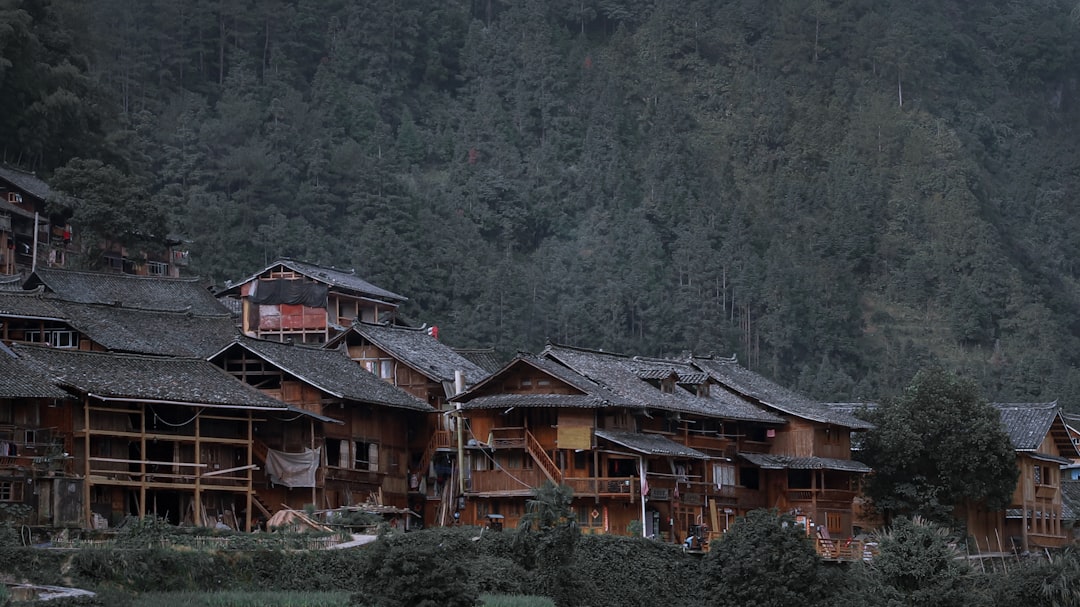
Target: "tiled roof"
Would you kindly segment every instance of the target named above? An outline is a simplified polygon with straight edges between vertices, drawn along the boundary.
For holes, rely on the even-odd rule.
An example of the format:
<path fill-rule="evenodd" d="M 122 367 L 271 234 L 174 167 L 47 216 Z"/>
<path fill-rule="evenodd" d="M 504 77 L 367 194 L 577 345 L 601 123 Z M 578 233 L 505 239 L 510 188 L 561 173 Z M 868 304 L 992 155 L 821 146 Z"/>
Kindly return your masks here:
<path fill-rule="evenodd" d="M 202 316 L 179 312 L 165 312 L 129 309 L 110 306 L 58 303 L 58 307 L 62 308 L 71 326 L 99 345 L 112 351 L 200 358 L 206 358 L 231 343 L 238 330 L 230 316 Z"/>
<path fill-rule="evenodd" d="M 454 381 L 456 370 L 464 373 L 466 385 L 473 385 L 488 375 L 489 373 L 430 335 L 423 329 L 406 328 L 387 324 L 376 324 L 357 322 L 352 325 L 351 330 L 422 374 L 435 381 Z"/>
<path fill-rule="evenodd" d="M 121 307 L 149 310 L 187 312 L 206 316 L 219 315 L 227 316 L 229 313 L 208 290 L 201 286 L 198 279 L 160 278 L 108 273 L 83 272 L 51 268 L 45 269 L 39 268 L 30 277 L 24 286 L 28 288 L 42 284 L 59 299 L 74 303 L 109 305 L 117 305 Z"/>
<path fill-rule="evenodd" d="M 843 471 L 859 473 L 868 473 L 872 471 L 871 467 L 854 460 L 816 457 L 798 457 L 783 455 L 744 453 L 739 453 L 740 457 L 764 469 L 822 469 Z"/>
<path fill-rule="evenodd" d="M 202 405 L 286 410 L 286 405 L 241 382 L 205 360 L 68 350 L 17 344 L 12 349 L 31 366 L 58 384 L 83 392 L 106 398 L 179 402 Z"/>
<path fill-rule="evenodd" d="M 358 277 L 353 269 L 346 271 L 294 260 L 286 258 L 282 258 L 267 266 L 258 272 L 240 281 L 230 282 L 228 286 L 222 293 L 228 294 L 241 285 L 256 279 L 277 267 L 284 267 L 317 281 L 344 291 L 350 291 L 356 294 L 372 297 L 394 303 L 406 301 L 406 297 L 376 286 Z"/>
<path fill-rule="evenodd" d="M 1069 520 L 1075 521 L 1080 520 L 1080 480 L 1061 480 L 1060 484 L 1062 496 L 1062 519 Z"/>
<path fill-rule="evenodd" d="M 708 373 L 713 379 L 742 396 L 754 399 L 762 404 L 779 412 L 814 421 L 854 429 L 869 429 L 873 425 L 842 411 L 836 411 L 784 387 L 764 377 L 741 366 L 733 359 L 705 357 L 692 357 L 690 362 L 703 371 Z"/>
<path fill-rule="evenodd" d="M 15 274 L 17 275 L 4 276 L 0 276 L 0 291 L 22 291 L 22 283 L 24 279 L 21 275 Z"/>
<path fill-rule="evenodd" d="M 500 370 L 503 366 L 505 361 L 501 360 L 493 348 L 479 348 L 475 349 L 459 348 L 454 348 L 456 352 L 490 374 Z"/>
<path fill-rule="evenodd" d="M 42 319 L 51 319 L 62 320 L 66 318 L 66 313 L 57 302 L 47 295 L 43 294 L 41 288 L 31 291 L 21 291 L 0 290 L 0 316 Z"/>
<path fill-rule="evenodd" d="M 0 165 L 0 179 L 9 182 L 15 187 L 42 200 L 46 200 L 51 193 L 50 187 L 43 181 L 35 175 L 24 171 Z"/>
<path fill-rule="evenodd" d="M 527 394 L 496 394 L 478 397 L 462 403 L 462 409 L 490 409 L 516 407 L 527 407 L 580 408 L 602 408 L 608 405 L 607 402 L 589 395 L 571 394 L 551 394 L 529 393 Z"/>
<path fill-rule="evenodd" d="M 1059 408 L 1056 401 L 1043 403 L 992 403 L 1000 412 L 1003 426 L 1011 441 L 1016 451 L 1033 451 L 1037 450 L 1045 438 L 1055 420 L 1059 418 Z"/>
<path fill-rule="evenodd" d="M 638 407 L 717 418 L 734 419 L 767 423 L 783 423 L 782 419 L 758 408 L 749 403 L 740 403 L 738 398 L 727 398 L 711 390 L 708 398 L 700 397 L 681 388 L 669 393 L 655 387 L 640 377 L 639 372 L 649 369 L 669 369 L 677 374 L 681 371 L 692 373 L 699 371 L 682 362 L 636 358 L 551 344 L 544 351 L 542 356 L 562 364 L 591 381 L 603 386 Z"/>
<path fill-rule="evenodd" d="M 642 454 L 658 456 L 684 457 L 698 459 L 709 459 L 708 455 L 676 442 L 661 435 L 641 433 L 627 431 L 605 430 L 597 429 L 594 434 L 599 438 L 607 440 L 620 446 Z"/>
<path fill-rule="evenodd" d="M 237 336 L 233 345 L 228 346 L 221 351 L 236 347 L 244 348 L 289 374 L 329 394 L 348 400 L 426 412 L 434 410 L 430 405 L 368 372 L 357 363 L 349 359 L 343 350 L 326 349 Z"/>
<path fill-rule="evenodd" d="M 17 359 L 10 349 L 0 343 L 0 399 L 29 398 L 64 398 L 69 395 L 36 370 L 28 366 L 21 360 Z"/>

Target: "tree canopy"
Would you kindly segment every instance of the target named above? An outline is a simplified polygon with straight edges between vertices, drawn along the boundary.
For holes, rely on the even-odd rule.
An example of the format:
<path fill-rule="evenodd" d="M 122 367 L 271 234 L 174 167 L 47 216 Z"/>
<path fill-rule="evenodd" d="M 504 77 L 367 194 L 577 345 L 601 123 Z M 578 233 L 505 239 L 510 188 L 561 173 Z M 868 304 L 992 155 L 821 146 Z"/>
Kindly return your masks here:
<path fill-rule="evenodd" d="M 712 544 L 705 567 L 704 604 L 717 607 L 782 607 L 790 605 L 815 605 L 827 595 L 823 565 L 804 529 L 796 525 L 792 517 L 779 515 L 776 511 L 757 509 L 737 519 L 729 531 Z"/>
<path fill-rule="evenodd" d="M 875 426 L 864 437 L 859 458 L 873 468 L 864 487 L 875 508 L 887 514 L 920 515 L 941 522 L 951 522 L 957 506 L 984 506 L 992 510 L 1008 505 L 1015 488 L 1018 474 L 1013 447 L 1002 425 L 999 411 L 984 399 L 975 383 L 939 369 L 920 371 L 901 395 L 882 403 L 870 416 Z"/>
<path fill-rule="evenodd" d="M 937 364 L 962 371 L 996 400 L 1058 399 L 1070 409 L 1080 393 L 1080 216 L 1070 206 L 1079 188 L 1080 30 L 1071 0 L 1025 2 L 860 0 L 687 1 L 627 0 L 548 2 L 246 0 L 234 4 L 208 0 L 2 0 L 0 4 L 0 158 L 46 176 L 75 158 L 103 163 L 129 175 L 191 248 L 191 269 L 212 283 L 239 278 L 279 255 L 355 269 L 367 280 L 408 296 L 407 316 L 442 326 L 446 340 L 463 347 L 494 347 L 504 354 L 541 348 L 546 339 L 637 354 L 737 353 L 744 364 L 821 399 L 852 401 L 900 391 L 918 368 Z"/>

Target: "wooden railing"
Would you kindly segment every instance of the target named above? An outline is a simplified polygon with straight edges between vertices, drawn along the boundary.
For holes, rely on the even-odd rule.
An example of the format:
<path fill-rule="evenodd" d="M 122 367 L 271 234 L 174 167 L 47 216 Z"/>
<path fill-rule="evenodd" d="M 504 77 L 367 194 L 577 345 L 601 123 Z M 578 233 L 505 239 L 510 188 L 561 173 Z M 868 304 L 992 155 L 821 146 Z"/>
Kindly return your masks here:
<path fill-rule="evenodd" d="M 873 543 L 868 543 L 862 540 L 852 538 L 840 539 L 829 539 L 819 537 L 815 539 L 815 548 L 820 557 L 825 560 L 851 562 L 871 559 L 876 555 L 877 545 Z"/>
<path fill-rule="evenodd" d="M 599 477 L 595 478 L 564 478 L 564 483 L 570 486 L 574 491 L 574 496 L 617 496 L 621 495 L 632 496 L 641 492 L 637 489 L 640 485 L 639 477 Z"/>
<path fill-rule="evenodd" d="M 529 430 L 525 430 L 525 441 L 526 449 L 535 462 L 539 465 L 549 480 L 556 484 L 562 484 L 562 473 L 544 450 Z"/>
<path fill-rule="evenodd" d="M 494 449 L 511 448 L 521 448 L 525 446 L 525 437 L 526 429 L 523 427 L 509 427 L 505 428 L 492 428 L 490 434 L 489 446 Z"/>
<path fill-rule="evenodd" d="M 849 503 L 854 499 L 856 492 L 848 490 L 824 489 L 813 490 L 809 489 L 796 489 L 787 491 L 787 498 L 789 502 L 804 501 L 808 502 L 814 500 L 815 496 L 818 501 L 831 501 Z"/>
<path fill-rule="evenodd" d="M 542 485 L 545 477 L 543 473 L 536 469 L 503 469 L 498 470 L 476 471 L 471 471 L 471 482 L 468 493 L 477 494 L 488 494 L 503 493 L 519 495 L 529 494 L 533 489 Z"/>

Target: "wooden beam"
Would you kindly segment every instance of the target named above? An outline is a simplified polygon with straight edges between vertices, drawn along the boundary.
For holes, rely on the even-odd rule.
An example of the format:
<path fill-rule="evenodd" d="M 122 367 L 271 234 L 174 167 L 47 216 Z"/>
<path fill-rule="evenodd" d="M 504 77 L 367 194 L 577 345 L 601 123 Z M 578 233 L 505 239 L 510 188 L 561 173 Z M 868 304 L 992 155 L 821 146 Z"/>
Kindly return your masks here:
<path fill-rule="evenodd" d="M 160 465 L 182 467 L 208 467 L 207 464 L 195 463 L 190 463 L 167 461 L 145 460 L 125 459 L 117 458 L 95 457 L 89 457 L 88 460 L 114 463 L 143 464 Z M 130 473 L 126 471 L 117 471 L 115 472 Z"/>
<path fill-rule="evenodd" d="M 202 478 L 216 476 L 233 472 L 251 470 L 257 470 L 258 466 L 254 464 L 242 466 L 219 470 L 218 470 L 200 475 Z"/>

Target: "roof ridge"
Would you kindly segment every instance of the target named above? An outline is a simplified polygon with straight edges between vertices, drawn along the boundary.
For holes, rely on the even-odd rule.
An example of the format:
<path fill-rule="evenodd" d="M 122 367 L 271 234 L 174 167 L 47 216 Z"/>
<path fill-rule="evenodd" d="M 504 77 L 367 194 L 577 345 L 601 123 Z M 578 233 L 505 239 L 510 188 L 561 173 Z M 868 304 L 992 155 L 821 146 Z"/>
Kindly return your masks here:
<path fill-rule="evenodd" d="M 76 270 L 64 268 L 36 268 L 33 273 L 45 272 L 50 273 L 75 274 L 107 278 L 115 277 L 127 280 L 140 280 L 170 282 L 184 282 L 197 283 L 201 281 L 201 277 L 178 277 L 156 276 L 144 276 L 121 273 L 103 272 L 99 272 L 83 270 Z"/>

